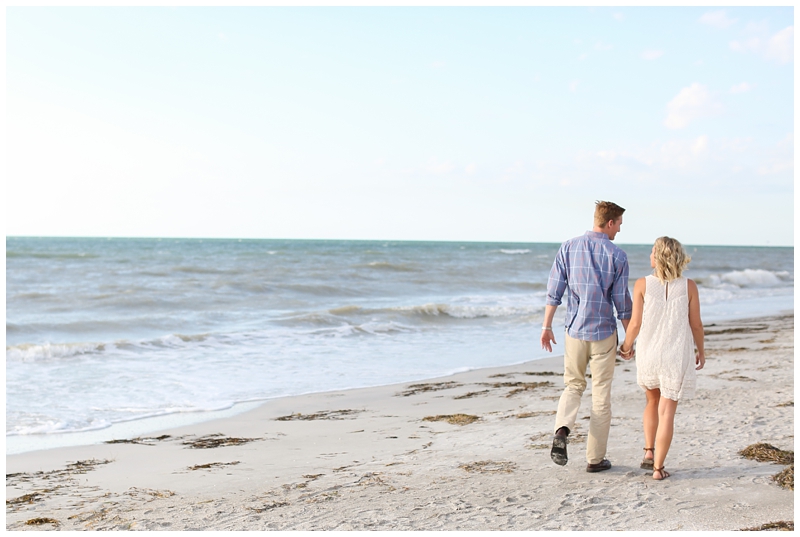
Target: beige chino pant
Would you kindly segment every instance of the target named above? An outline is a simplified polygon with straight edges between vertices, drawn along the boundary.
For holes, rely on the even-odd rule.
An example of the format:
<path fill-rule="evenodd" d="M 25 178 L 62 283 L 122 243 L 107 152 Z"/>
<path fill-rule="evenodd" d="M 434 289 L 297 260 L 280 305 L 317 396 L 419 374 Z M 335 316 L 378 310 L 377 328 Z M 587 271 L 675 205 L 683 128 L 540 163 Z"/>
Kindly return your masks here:
<path fill-rule="evenodd" d="M 602 461 L 606 454 L 611 417 L 611 390 L 616 358 L 617 336 L 616 332 L 602 341 L 584 341 L 572 338 L 565 333 L 565 367 L 564 376 L 565 388 L 560 398 L 554 431 L 563 426 L 573 432 L 582 395 L 587 385 L 586 376 L 587 364 L 591 371 L 592 387 L 592 407 L 590 417 L 586 453 L 588 464 L 596 464 Z"/>

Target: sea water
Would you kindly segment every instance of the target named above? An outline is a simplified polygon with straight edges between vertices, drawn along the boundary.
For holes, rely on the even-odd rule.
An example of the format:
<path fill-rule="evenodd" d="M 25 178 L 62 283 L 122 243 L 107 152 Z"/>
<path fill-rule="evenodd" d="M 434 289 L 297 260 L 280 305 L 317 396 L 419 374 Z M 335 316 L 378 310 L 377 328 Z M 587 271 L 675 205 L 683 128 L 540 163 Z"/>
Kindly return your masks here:
<path fill-rule="evenodd" d="M 7 453 L 104 440 L 122 433 L 145 432 L 234 413 L 274 397 L 419 380 L 475 368 L 514 364 L 546 356 L 539 343 L 547 279 L 558 244 L 354 241 L 47 238 L 6 238 L 6 405 Z M 685 275 L 698 282 L 704 322 L 793 311 L 793 248 L 687 246 L 693 259 Z M 636 278 L 648 274 L 650 245 L 620 245 L 629 254 L 632 287 Z M 564 307 L 560 307 L 554 325 L 563 327 Z"/>

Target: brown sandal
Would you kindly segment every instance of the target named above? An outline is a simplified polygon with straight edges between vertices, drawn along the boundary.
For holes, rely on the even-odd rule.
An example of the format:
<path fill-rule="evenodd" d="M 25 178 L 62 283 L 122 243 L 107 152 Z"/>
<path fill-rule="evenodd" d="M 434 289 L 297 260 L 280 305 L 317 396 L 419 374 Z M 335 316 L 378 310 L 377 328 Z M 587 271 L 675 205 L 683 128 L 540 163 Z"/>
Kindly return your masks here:
<path fill-rule="evenodd" d="M 654 464 L 654 458 L 650 458 L 644 457 L 640 465 L 640 468 L 648 470 L 653 470 Z M 645 452 L 649 451 L 653 452 L 653 457 L 654 457 L 654 448 L 642 448 Z"/>
<path fill-rule="evenodd" d="M 664 466 L 660 467 L 662 468 L 653 468 L 654 472 L 659 472 L 661 476 L 661 478 L 656 479 L 658 478 L 653 477 L 654 480 L 663 480 L 669 477 L 670 477 L 670 473 L 666 471 Z"/>

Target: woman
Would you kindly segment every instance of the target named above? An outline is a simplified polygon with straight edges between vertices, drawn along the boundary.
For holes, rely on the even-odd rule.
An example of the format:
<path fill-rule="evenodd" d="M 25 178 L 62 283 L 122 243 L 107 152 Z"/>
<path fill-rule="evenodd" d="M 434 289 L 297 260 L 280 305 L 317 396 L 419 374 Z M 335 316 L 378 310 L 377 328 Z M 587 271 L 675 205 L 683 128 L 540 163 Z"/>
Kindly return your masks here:
<path fill-rule="evenodd" d="M 622 357 L 628 360 L 634 356 L 634 342 L 639 335 L 636 351 L 637 382 L 645 391 L 647 400 L 643 418 L 645 442 L 645 456 L 640 467 L 653 470 L 653 479 L 662 480 L 671 475 L 663 468 L 673 435 L 674 417 L 679 400 L 694 396 L 697 370 L 702 369 L 705 363 L 703 326 L 700 316 L 698 288 L 694 281 L 681 276 L 683 269 L 691 261 L 679 241 L 668 237 L 660 237 L 655 242 L 649 259 L 655 274 L 637 280 L 634 287 L 632 317 L 626 331 L 626 337 L 619 350 Z"/>

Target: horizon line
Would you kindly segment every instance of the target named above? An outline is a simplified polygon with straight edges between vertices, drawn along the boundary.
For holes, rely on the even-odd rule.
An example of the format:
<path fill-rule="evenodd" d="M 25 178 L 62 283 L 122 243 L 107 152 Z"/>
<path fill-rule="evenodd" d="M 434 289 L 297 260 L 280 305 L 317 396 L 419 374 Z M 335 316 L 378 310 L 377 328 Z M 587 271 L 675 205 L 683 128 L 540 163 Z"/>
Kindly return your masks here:
<path fill-rule="evenodd" d="M 192 237 L 170 236 L 117 236 L 89 235 L 6 235 L 6 239 L 14 238 L 27 239 L 102 239 L 109 240 L 116 239 L 129 240 L 133 239 L 150 240 L 209 240 L 232 241 L 307 241 L 372 242 L 406 242 L 429 243 L 473 243 L 480 244 L 495 243 L 518 244 L 560 244 L 565 241 L 529 241 L 507 240 L 451 240 L 429 239 L 386 239 L 316 238 L 237 237 Z M 715 244 L 686 242 L 685 246 L 734 247 L 793 248 L 795 245 L 769 244 L 756 245 L 752 244 Z M 652 243 L 628 242 L 614 240 L 614 243 L 619 245 L 644 246 L 652 245 Z"/>

